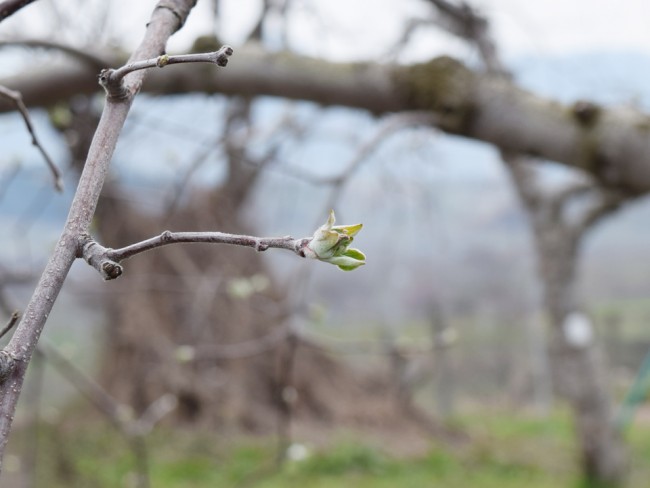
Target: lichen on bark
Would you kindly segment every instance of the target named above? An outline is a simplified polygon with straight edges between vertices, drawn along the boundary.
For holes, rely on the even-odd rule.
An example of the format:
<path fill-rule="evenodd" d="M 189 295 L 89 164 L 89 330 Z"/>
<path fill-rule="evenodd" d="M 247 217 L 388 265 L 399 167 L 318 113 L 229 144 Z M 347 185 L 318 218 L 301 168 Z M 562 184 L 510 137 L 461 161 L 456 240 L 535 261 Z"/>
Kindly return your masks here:
<path fill-rule="evenodd" d="M 399 68 L 395 71 L 395 82 L 403 96 L 407 107 L 414 110 L 424 110 L 431 111 L 440 116 L 440 126 L 443 130 L 454 133 L 466 133 L 476 111 L 472 95 L 475 78 L 475 74 L 463 64 L 457 60 L 448 56 L 440 56 L 427 62 Z"/>

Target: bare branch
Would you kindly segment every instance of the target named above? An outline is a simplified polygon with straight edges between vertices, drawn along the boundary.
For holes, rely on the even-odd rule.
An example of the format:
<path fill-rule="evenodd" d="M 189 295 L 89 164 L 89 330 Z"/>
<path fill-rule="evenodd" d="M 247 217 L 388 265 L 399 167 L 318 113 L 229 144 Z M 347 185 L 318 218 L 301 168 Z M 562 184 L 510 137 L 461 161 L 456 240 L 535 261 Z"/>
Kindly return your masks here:
<path fill-rule="evenodd" d="M 69 45 L 60 43 L 52 40 L 36 39 L 25 39 L 21 40 L 6 40 L 0 41 L 0 48 L 5 47 L 17 47 L 38 48 L 58 51 L 82 62 L 91 68 L 99 70 L 111 64 L 108 58 L 98 53 L 93 53 L 79 49 Z"/>
<path fill-rule="evenodd" d="M 22 116 L 28 131 L 32 138 L 32 143 L 40 151 L 48 166 L 54 178 L 54 184 L 57 191 L 62 192 L 63 190 L 63 182 L 61 172 L 40 143 L 37 137 L 34 129 L 27 109 L 23 101 L 20 93 L 0 85 L 0 96 L 13 102 Z"/>
<path fill-rule="evenodd" d="M 128 416 L 124 407 L 119 404 L 97 383 L 85 374 L 71 361 L 62 354 L 48 340 L 41 340 L 38 346 L 38 349 L 48 362 L 81 393 L 120 430 L 125 420 Z"/>
<path fill-rule="evenodd" d="M 228 59 L 233 53 L 232 47 L 225 45 L 217 51 L 208 53 L 177 55 L 172 56 L 165 54 L 153 58 L 131 62 L 117 69 L 105 69 L 100 73 L 99 82 L 105 89 L 109 96 L 118 99 L 128 96 L 128 92 L 122 82 L 125 76 L 133 72 L 156 67 L 162 68 L 168 65 L 184 63 L 208 63 L 223 67 L 227 65 Z"/>
<path fill-rule="evenodd" d="M 312 238 L 295 239 L 290 236 L 280 237 L 258 237 L 217 232 L 177 232 L 165 231 L 158 236 L 118 249 L 112 249 L 103 247 L 87 235 L 82 238 L 81 255 L 88 263 L 100 272 L 104 278 L 108 280 L 118 278 L 122 273 L 121 261 L 150 250 L 171 244 L 186 243 L 204 243 L 238 245 L 252 248 L 259 252 L 265 251 L 270 248 L 287 249 L 302 257 L 306 257 L 303 251 Z"/>
<path fill-rule="evenodd" d="M 489 32 L 489 24 L 486 18 L 468 4 L 469 3 L 461 2 L 457 5 L 446 0 L 428 0 L 438 9 L 442 22 L 442 27 L 451 33 L 455 35 L 473 42 L 479 50 L 482 59 L 490 73 L 506 76 L 507 72 L 501 62 L 498 55 L 496 46 Z"/>
<path fill-rule="evenodd" d="M 389 50 L 386 55 L 389 58 L 393 58 L 397 56 L 402 48 L 404 48 L 411 39 L 417 30 L 421 27 L 431 26 L 434 22 L 429 19 L 415 18 L 407 20 L 401 37 Z"/>
<path fill-rule="evenodd" d="M 231 360 L 238 359 L 247 358 L 265 353 L 275 348 L 284 341 L 292 334 L 291 326 L 286 325 L 277 327 L 267 334 L 258 338 L 231 344 L 206 344 L 195 346 L 187 346 L 183 345 L 176 348 L 175 355 L 179 361 L 197 361 L 221 359 Z"/>
<path fill-rule="evenodd" d="M 545 200 L 547 204 L 549 213 L 549 220 L 560 225 L 562 221 L 562 213 L 571 200 L 599 190 L 593 182 L 585 181 L 581 181 L 560 190 L 554 194 L 549 194 Z"/>
<path fill-rule="evenodd" d="M 407 110 L 427 110 L 441 117 L 439 128 L 443 131 L 493 144 L 500 149 L 553 161 L 585 170 L 610 187 L 627 188 L 633 191 L 647 191 L 650 187 L 650 140 L 642 128 L 648 125 L 649 115 L 626 107 L 595 107 L 589 127 L 585 127 L 583 117 L 577 107 L 537 96 L 516 86 L 511 80 L 481 73 L 448 56 L 435 58 L 424 64 L 400 66 L 371 63 L 333 63 L 285 53 L 272 53 L 250 46 L 238 51 L 237 63 L 217 75 L 205 73 L 200 65 L 187 65 L 185 70 L 152 71 L 146 87 L 149 92 L 165 94 L 195 92 L 250 96 L 265 95 L 307 100 L 326 105 L 341 105 L 367 110 L 374 114 L 383 114 Z M 20 86 L 24 98 L 31 105 L 49 104 L 75 94 L 95 92 L 96 86 L 87 70 L 69 71 L 54 66 L 47 74 L 32 73 L 3 81 L 9 86 Z M 426 83 L 421 80 L 436 80 L 443 76 L 450 84 Z"/>
<path fill-rule="evenodd" d="M 42 340 L 37 349 L 55 369 L 64 377 L 101 412 L 105 415 L 120 432 L 129 435 L 144 435 L 150 432 L 154 425 L 160 421 L 163 417 L 175 409 L 177 404 L 175 396 L 170 394 L 164 396 L 153 402 L 138 420 L 134 419 L 130 407 L 120 403 L 115 399 L 100 385 L 86 374 L 47 340 Z"/>
<path fill-rule="evenodd" d="M 135 423 L 131 429 L 131 435 L 142 436 L 146 435 L 151 432 L 156 424 L 160 422 L 163 418 L 176 409 L 178 405 L 178 400 L 176 396 L 170 393 L 168 393 L 163 395 L 152 403 Z"/>
<path fill-rule="evenodd" d="M 575 235 L 582 235 L 595 224 L 600 220 L 619 208 L 624 204 L 628 203 L 634 198 L 629 195 L 624 193 L 610 191 L 599 189 L 601 200 L 585 213 L 574 229 Z"/>
<path fill-rule="evenodd" d="M 139 90 L 144 79 L 144 72 L 140 71 L 128 76 L 127 89 L 130 95 L 118 100 L 108 97 L 96 132 L 89 150 L 87 159 L 61 236 L 55 247 L 38 284 L 9 343 L 0 353 L 0 458 L 2 458 L 8 439 L 18 398 L 20 394 L 29 362 L 35 350 L 43 328 L 73 262 L 79 256 L 79 237 L 87 232 L 94 216 L 96 207 L 116 144 L 135 95 Z M 144 39 L 131 57 L 131 61 L 151 57 L 163 52 L 168 38 L 182 26 L 185 19 L 195 4 L 195 0 L 165 0 L 158 3 L 152 14 Z"/>
<path fill-rule="evenodd" d="M 333 188 L 325 208 L 333 208 L 341 193 L 345 184 L 359 168 L 378 148 L 378 147 L 392 135 L 402 129 L 410 127 L 425 126 L 435 126 L 439 118 L 434 114 L 423 112 L 407 112 L 390 116 L 384 122 L 377 132 L 367 141 L 359 147 L 356 153 L 350 161 L 344 171 L 330 180 Z"/>
<path fill-rule="evenodd" d="M 19 10 L 28 5 L 34 2 L 36 0 L 6 0 L 0 4 L 0 21 L 5 19 L 12 15 Z"/>
<path fill-rule="evenodd" d="M 383 119 L 378 130 L 366 141 L 360 145 L 354 155 L 346 165 L 344 170 L 335 176 L 319 177 L 307 172 L 294 169 L 290 170 L 283 170 L 283 172 L 308 183 L 316 185 L 331 185 L 336 186 L 340 185 L 348 179 L 356 172 L 363 162 L 369 158 L 378 148 L 381 143 L 386 141 L 391 135 L 400 130 L 405 128 L 423 126 L 435 126 L 438 120 L 434 113 L 423 112 L 405 112 L 397 114 L 391 115 Z M 326 207 L 331 208 L 331 204 Z"/>
<path fill-rule="evenodd" d="M 14 311 L 10 318 L 8 322 L 0 332 L 0 338 L 4 337 L 13 327 L 17 322 L 19 317 L 19 312 L 15 311 Z"/>
<path fill-rule="evenodd" d="M 138 477 L 138 487 L 149 487 L 149 480 L 148 455 L 144 438 L 162 418 L 174 410 L 178 403 L 176 397 L 171 394 L 166 394 L 151 404 L 139 419 L 135 419 L 132 409 L 128 406 L 120 403 L 97 383 L 78 368 L 73 362 L 69 360 L 47 341 L 43 341 L 38 345 L 38 350 L 46 360 L 103 414 L 126 440 L 134 454 L 137 465 Z"/>

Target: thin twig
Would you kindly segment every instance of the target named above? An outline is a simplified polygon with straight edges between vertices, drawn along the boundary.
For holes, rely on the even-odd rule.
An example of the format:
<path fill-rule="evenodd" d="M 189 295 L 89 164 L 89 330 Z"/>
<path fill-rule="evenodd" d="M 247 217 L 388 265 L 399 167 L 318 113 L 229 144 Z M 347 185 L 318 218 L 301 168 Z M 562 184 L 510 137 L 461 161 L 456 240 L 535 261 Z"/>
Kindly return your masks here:
<path fill-rule="evenodd" d="M 121 261 L 150 250 L 171 244 L 186 243 L 201 243 L 226 244 L 250 247 L 260 252 L 273 248 L 284 249 L 292 251 L 301 257 L 305 257 L 304 250 L 311 238 L 294 239 L 290 236 L 280 237 L 259 237 L 230 234 L 219 232 L 178 232 L 164 231 L 163 233 L 155 237 L 118 249 L 111 249 L 103 247 L 89 236 L 84 236 L 81 248 L 81 256 L 107 280 L 118 278 L 122 273 Z"/>
<path fill-rule="evenodd" d="M 129 409 L 119 403 L 95 381 L 83 372 L 71 361 L 67 358 L 54 346 L 47 339 L 40 339 L 38 346 L 38 350 L 48 362 L 52 366 L 64 377 L 92 404 L 102 413 L 106 416 L 117 429 L 121 431 L 126 421 L 131 418 L 131 413 Z"/>
<path fill-rule="evenodd" d="M 20 316 L 18 311 L 14 311 L 5 327 L 0 331 L 0 339 L 10 331 L 14 326 L 17 322 L 19 317 Z"/>
<path fill-rule="evenodd" d="M 6 40 L 0 41 L 0 47 L 20 47 L 35 48 L 59 51 L 85 64 L 94 69 L 99 70 L 110 64 L 110 61 L 98 54 L 94 54 L 74 47 L 69 45 L 60 43 L 53 40 L 35 39 L 23 39 L 21 40 Z"/>
<path fill-rule="evenodd" d="M 325 185 L 340 186 L 354 174 L 359 168 L 379 147 L 381 143 L 386 141 L 390 136 L 402 129 L 423 126 L 427 127 L 436 126 L 439 120 L 435 115 L 427 112 L 417 112 L 405 112 L 389 116 L 383 119 L 377 131 L 366 141 L 360 145 L 351 159 L 345 166 L 345 170 L 334 176 L 330 176 L 320 177 L 304 171 L 293 169 L 288 171 L 283 169 L 283 172 L 300 180 L 315 185 Z M 332 208 L 331 202 L 326 208 Z"/>
<path fill-rule="evenodd" d="M 32 143 L 40 151 L 48 166 L 54 178 L 54 184 L 57 191 L 62 192 L 63 190 L 63 182 L 61 172 L 40 143 L 37 137 L 34 129 L 27 109 L 22 99 L 22 95 L 18 92 L 0 85 L 0 96 L 1 96 L 13 102 L 22 116 L 28 131 L 32 138 Z"/>
<path fill-rule="evenodd" d="M 500 59 L 498 54 L 496 45 L 493 40 L 489 30 L 489 24 L 486 18 L 483 16 L 469 4 L 461 1 L 458 5 L 446 0 L 429 0 L 438 10 L 442 23 L 442 27 L 452 34 L 471 41 L 476 45 L 483 61 L 491 74 L 507 77 L 509 76 Z"/>
<path fill-rule="evenodd" d="M 0 4 L 0 21 L 4 20 L 22 8 L 34 2 L 36 0 L 6 0 Z"/>
<path fill-rule="evenodd" d="M 145 77 L 145 72 L 137 72 L 128 77 L 126 89 L 131 95 L 124 99 L 116 100 L 108 96 L 79 181 L 78 187 L 61 235 L 44 270 L 41 278 L 9 343 L 0 353 L 0 460 L 4 453 L 15 416 L 16 405 L 21 391 L 28 365 L 39 339 L 44 326 L 73 263 L 79 255 L 79 237 L 87 232 L 93 219 L 99 197 L 115 147 L 135 95 L 139 90 Z M 149 25 L 142 42 L 132 55 L 131 60 L 146 58 L 163 52 L 168 38 L 181 27 L 196 2 L 192 0 L 175 0 L 173 9 L 168 5 L 172 2 L 161 0 L 153 11 Z"/>
<path fill-rule="evenodd" d="M 38 350 L 49 363 L 61 374 L 102 413 L 106 416 L 114 427 L 122 434 L 132 450 L 137 468 L 137 487 L 142 488 L 149 488 L 149 469 L 148 454 L 145 437 L 162 418 L 174 410 L 178 404 L 175 396 L 171 394 L 166 394 L 151 404 L 140 418 L 134 419 L 132 408 L 120 403 L 91 378 L 84 373 L 46 340 L 41 340 L 38 346 Z"/>
<path fill-rule="evenodd" d="M 21 169 L 19 164 L 14 164 L 4 172 L 0 177 L 0 200 L 5 196 L 9 188 L 14 180 L 17 176 Z"/>
<path fill-rule="evenodd" d="M 103 86 L 110 97 L 118 99 L 126 98 L 129 94 L 123 85 L 124 76 L 136 71 L 157 67 L 162 68 L 168 65 L 183 63 L 208 63 L 223 67 L 227 65 L 228 59 L 233 53 L 232 47 L 225 45 L 215 52 L 179 55 L 170 55 L 164 54 L 154 58 L 132 62 L 116 69 L 105 69 L 101 71 L 99 78 L 99 83 Z"/>
<path fill-rule="evenodd" d="M 637 195 L 631 195 L 623 193 L 611 192 L 600 188 L 598 191 L 601 201 L 597 203 L 583 214 L 580 219 L 575 225 L 574 232 L 579 235 L 583 234 L 601 219 L 609 215 L 623 205 L 630 203 Z"/>
<path fill-rule="evenodd" d="M 201 361 L 205 360 L 212 361 L 216 359 L 223 360 L 230 360 L 248 358 L 265 353 L 277 347 L 289 337 L 292 333 L 291 327 L 286 325 L 276 327 L 267 334 L 258 338 L 231 344 L 206 344 L 194 346 L 180 346 L 176 348 L 176 357 L 182 361 Z"/>

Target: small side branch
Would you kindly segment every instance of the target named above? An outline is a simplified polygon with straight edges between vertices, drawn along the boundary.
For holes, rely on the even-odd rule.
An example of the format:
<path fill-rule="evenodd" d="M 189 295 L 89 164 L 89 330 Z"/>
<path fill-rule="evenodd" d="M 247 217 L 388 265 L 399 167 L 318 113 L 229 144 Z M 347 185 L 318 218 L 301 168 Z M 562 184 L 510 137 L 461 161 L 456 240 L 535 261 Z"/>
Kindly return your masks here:
<path fill-rule="evenodd" d="M 0 21 L 4 20 L 22 8 L 34 2 L 36 0 L 7 0 L 0 3 Z"/>
<path fill-rule="evenodd" d="M 33 126 L 27 109 L 22 99 L 22 95 L 18 92 L 0 85 L 0 96 L 12 101 L 22 116 L 28 131 L 32 138 L 32 144 L 40 151 L 48 166 L 54 178 L 54 184 L 57 191 L 62 192 L 63 190 L 63 182 L 61 172 L 45 150 L 38 139 Z"/>
<path fill-rule="evenodd" d="M 252 248 L 259 252 L 265 251 L 271 248 L 284 249 L 292 251 L 301 257 L 305 257 L 304 250 L 311 238 L 294 239 L 290 236 L 280 237 L 257 237 L 216 232 L 178 232 L 164 231 L 163 233 L 155 237 L 118 249 L 105 248 L 87 235 L 82 238 L 80 245 L 80 255 L 107 280 L 118 278 L 124 271 L 119 263 L 124 260 L 153 249 L 172 244 L 185 243 L 203 243 L 236 245 Z"/>
<path fill-rule="evenodd" d="M 0 332 L 0 339 L 6 335 L 13 327 L 18 321 L 19 315 L 18 311 L 14 311 L 11 316 L 8 322 L 3 328 Z"/>
<path fill-rule="evenodd" d="M 150 487 L 149 472 L 149 457 L 145 440 L 145 436 L 151 432 L 157 423 L 176 408 L 178 403 L 177 398 L 171 394 L 166 394 L 151 404 L 140 418 L 136 418 L 131 408 L 126 405 L 120 403 L 115 399 L 97 383 L 46 341 L 40 341 L 38 349 L 47 361 L 75 387 L 105 416 L 128 443 L 136 461 L 137 473 L 136 486 L 140 488 L 146 488 Z"/>
<path fill-rule="evenodd" d="M 135 71 L 157 67 L 161 68 L 169 65 L 183 63 L 208 63 L 223 67 L 227 65 L 229 57 L 234 53 L 232 47 L 225 45 L 215 52 L 194 54 L 176 55 L 171 56 L 166 54 L 161 55 L 155 58 L 133 62 L 116 69 L 106 69 L 102 70 L 99 76 L 99 83 L 106 91 L 109 97 L 116 99 L 123 99 L 127 98 L 129 94 L 123 82 L 125 76 Z"/>

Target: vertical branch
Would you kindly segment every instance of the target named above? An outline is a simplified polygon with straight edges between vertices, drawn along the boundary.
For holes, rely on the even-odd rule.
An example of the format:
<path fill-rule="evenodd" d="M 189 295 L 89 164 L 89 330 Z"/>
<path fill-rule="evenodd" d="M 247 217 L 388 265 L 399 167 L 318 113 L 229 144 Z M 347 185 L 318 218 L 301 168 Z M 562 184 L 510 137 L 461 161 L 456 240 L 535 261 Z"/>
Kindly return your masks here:
<path fill-rule="evenodd" d="M 135 95 L 139 90 L 146 72 L 141 70 L 125 76 L 125 97 L 118 100 L 108 97 L 96 132 L 91 145 L 78 188 L 62 233 L 11 341 L 4 350 L 0 351 L 0 365 L 6 368 L 0 372 L 0 460 L 4 453 L 12 424 L 17 401 L 21 391 L 26 371 L 45 323 L 73 262 L 77 258 L 80 236 L 88 230 L 95 212 L 97 203 L 117 141 Z M 154 9 L 143 40 L 131 57 L 129 62 L 160 55 L 164 51 L 167 39 L 181 27 L 196 1 L 192 0 L 163 0 Z"/>
<path fill-rule="evenodd" d="M 293 409 L 297 394 L 294 384 L 293 378 L 296 354 L 299 341 L 295 333 L 291 332 L 287 338 L 285 354 L 281 356 L 280 368 L 278 378 L 278 387 L 277 391 L 278 399 L 278 449 L 276 461 L 276 465 L 281 465 L 286 458 L 288 448 L 291 444 L 291 425 Z"/>
<path fill-rule="evenodd" d="M 25 394 L 25 403 L 27 407 L 27 427 L 24 431 L 28 441 L 25 444 L 25 451 L 21 465 L 22 472 L 28 481 L 27 486 L 32 487 L 37 487 L 37 478 L 36 474 L 38 463 L 40 416 L 41 401 L 43 390 L 43 382 L 44 370 L 43 357 L 37 353 L 31 363 L 29 382 Z"/>

